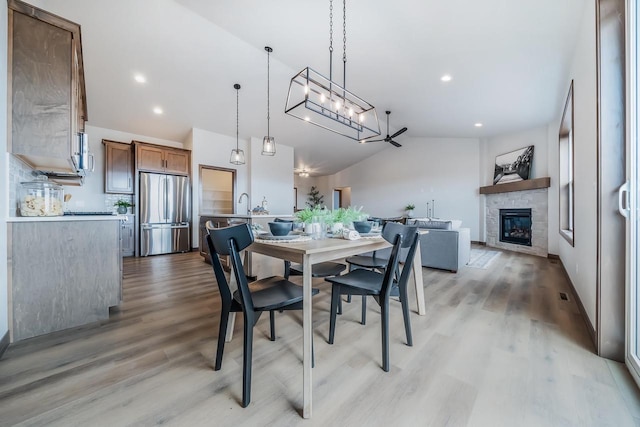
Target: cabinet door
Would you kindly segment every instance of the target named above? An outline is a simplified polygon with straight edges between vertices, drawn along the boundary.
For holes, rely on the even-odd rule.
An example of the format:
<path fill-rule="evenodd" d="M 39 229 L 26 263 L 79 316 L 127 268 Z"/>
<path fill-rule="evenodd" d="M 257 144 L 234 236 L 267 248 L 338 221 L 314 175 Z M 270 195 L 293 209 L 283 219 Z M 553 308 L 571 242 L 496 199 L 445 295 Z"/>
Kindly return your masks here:
<path fill-rule="evenodd" d="M 189 174 L 189 153 L 184 151 L 172 150 L 165 150 L 165 168 L 167 173 L 187 175 Z"/>
<path fill-rule="evenodd" d="M 134 222 L 123 222 L 121 229 L 121 246 L 122 256 L 133 256 L 135 251 L 134 238 Z"/>
<path fill-rule="evenodd" d="M 153 172 L 164 172 L 165 170 L 164 149 L 143 145 L 137 145 L 137 154 L 136 156 L 138 169 Z"/>
<path fill-rule="evenodd" d="M 12 52 L 9 74 L 11 81 L 11 151 L 16 154 L 41 158 L 59 159 L 70 162 L 71 157 L 72 105 L 72 33 L 63 29 L 16 11 L 10 11 Z M 39 163 L 34 159 L 31 163 Z"/>
<path fill-rule="evenodd" d="M 131 145 L 111 142 L 105 142 L 105 193 L 129 194 L 133 194 L 133 166 Z"/>

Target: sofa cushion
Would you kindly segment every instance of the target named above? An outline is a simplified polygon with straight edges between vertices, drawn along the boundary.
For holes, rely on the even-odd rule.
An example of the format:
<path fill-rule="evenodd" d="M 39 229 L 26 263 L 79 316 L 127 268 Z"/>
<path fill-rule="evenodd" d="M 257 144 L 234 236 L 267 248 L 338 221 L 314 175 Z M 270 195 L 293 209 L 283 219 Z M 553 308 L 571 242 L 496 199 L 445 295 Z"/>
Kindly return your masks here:
<path fill-rule="evenodd" d="M 433 229 L 450 230 L 452 229 L 452 221 L 436 221 L 438 220 L 422 221 L 416 220 L 415 223 L 419 228 Z"/>

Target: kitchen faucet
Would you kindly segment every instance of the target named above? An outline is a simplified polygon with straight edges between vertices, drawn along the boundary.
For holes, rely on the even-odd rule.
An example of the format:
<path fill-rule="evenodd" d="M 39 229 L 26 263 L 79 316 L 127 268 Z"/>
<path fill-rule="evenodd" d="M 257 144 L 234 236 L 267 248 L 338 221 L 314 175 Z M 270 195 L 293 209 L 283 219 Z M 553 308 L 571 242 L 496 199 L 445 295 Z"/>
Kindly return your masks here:
<path fill-rule="evenodd" d="M 251 211 L 250 197 L 247 192 L 243 192 L 240 196 L 238 202 L 238 204 L 242 203 L 243 197 L 244 196 L 246 196 L 247 202 L 247 214 L 250 215 Z"/>

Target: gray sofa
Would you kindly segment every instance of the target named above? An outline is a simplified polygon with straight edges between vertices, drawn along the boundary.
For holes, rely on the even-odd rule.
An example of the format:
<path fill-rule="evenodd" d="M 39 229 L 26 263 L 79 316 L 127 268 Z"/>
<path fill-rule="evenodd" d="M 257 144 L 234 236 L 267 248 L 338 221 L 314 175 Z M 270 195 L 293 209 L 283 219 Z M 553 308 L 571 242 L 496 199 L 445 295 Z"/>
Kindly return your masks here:
<path fill-rule="evenodd" d="M 421 233 L 420 239 L 421 263 L 423 267 L 427 267 L 447 270 L 455 272 L 468 263 L 470 259 L 470 251 L 471 247 L 470 232 L 470 228 L 461 228 L 451 229 L 452 225 L 452 221 L 416 221 L 408 220 L 408 224 L 417 223 L 420 230 L 428 231 L 428 233 Z M 378 251 L 377 256 L 388 256 L 390 249 Z"/>

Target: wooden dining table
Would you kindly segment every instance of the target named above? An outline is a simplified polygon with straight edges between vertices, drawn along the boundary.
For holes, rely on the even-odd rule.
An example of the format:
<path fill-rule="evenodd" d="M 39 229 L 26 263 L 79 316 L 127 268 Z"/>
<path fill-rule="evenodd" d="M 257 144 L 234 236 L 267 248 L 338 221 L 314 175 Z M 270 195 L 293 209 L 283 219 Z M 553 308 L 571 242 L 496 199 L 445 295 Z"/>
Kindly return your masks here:
<path fill-rule="evenodd" d="M 335 260 L 367 252 L 386 248 L 392 245 L 380 237 L 378 238 L 364 238 L 357 240 L 350 240 L 333 238 L 295 242 L 285 242 L 257 240 L 246 249 L 251 252 L 301 264 L 303 268 L 303 392 L 303 418 L 311 418 L 312 414 L 312 314 L 312 266 L 318 263 Z M 412 274 L 415 287 L 417 303 L 417 310 L 419 315 L 425 315 L 425 307 L 420 248 L 418 243 L 415 254 L 412 266 Z"/>

